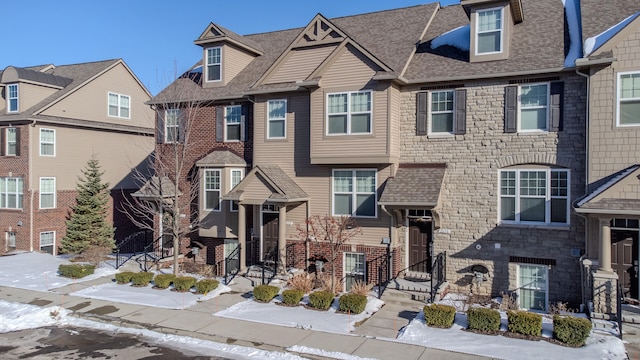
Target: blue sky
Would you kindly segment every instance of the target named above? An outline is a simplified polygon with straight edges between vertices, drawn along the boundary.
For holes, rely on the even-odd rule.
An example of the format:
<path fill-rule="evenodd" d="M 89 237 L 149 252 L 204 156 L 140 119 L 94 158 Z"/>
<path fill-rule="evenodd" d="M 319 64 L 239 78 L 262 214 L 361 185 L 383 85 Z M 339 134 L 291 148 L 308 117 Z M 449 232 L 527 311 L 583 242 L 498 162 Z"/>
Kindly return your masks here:
<path fill-rule="evenodd" d="M 228 1 L 215 0 L 114 0 L 107 2 L 80 0 L 51 1 L 46 0 L 3 1 L 2 26 L 4 30 L 2 55 L 0 55 L 0 70 L 10 65 L 21 67 L 51 63 L 60 65 L 119 58 L 123 58 L 153 95 L 170 83 L 171 79 L 194 64 L 201 55 L 200 48 L 192 43 L 211 21 L 242 35 L 279 30 L 305 26 L 318 12 L 330 18 L 436 2 L 432 0 L 235 0 Z M 459 3 L 459 0 L 440 0 L 442 6 Z"/>

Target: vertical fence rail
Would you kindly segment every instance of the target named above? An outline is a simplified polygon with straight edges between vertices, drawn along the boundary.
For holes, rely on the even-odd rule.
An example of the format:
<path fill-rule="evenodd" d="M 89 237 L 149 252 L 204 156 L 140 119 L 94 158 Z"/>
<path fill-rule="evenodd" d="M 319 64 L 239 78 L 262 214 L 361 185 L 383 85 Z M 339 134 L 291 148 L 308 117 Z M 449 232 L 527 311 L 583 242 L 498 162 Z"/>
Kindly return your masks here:
<path fill-rule="evenodd" d="M 238 242 L 238 244 L 236 247 L 224 260 L 225 269 L 224 270 L 224 281 L 225 285 L 228 285 L 230 280 L 234 279 L 233 278 L 229 279 L 228 278 L 231 273 L 229 263 L 230 265 L 230 261 L 234 260 L 239 261 L 241 248 L 241 246 Z M 238 273 L 239 269 L 235 268 L 233 273 L 234 277 Z M 239 262 L 237 265 L 240 266 Z"/>
<path fill-rule="evenodd" d="M 431 277 L 431 302 L 434 302 L 437 294 L 437 290 L 446 280 L 446 252 L 441 252 L 443 253 L 438 254 L 436 258 L 433 263 Z"/>

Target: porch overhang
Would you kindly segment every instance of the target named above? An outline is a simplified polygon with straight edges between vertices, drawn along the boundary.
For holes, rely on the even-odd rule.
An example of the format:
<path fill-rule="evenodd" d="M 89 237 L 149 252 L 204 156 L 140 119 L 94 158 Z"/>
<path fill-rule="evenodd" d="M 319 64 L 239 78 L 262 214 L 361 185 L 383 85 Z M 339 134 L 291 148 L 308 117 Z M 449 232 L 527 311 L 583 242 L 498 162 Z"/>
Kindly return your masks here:
<path fill-rule="evenodd" d="M 287 204 L 305 202 L 310 199 L 309 195 L 301 188 L 277 165 L 256 165 L 239 184 L 231 191 L 222 197 L 223 200 L 231 200 L 240 202 L 240 204 L 255 205 L 260 205 L 268 202 L 273 203 Z"/>
<path fill-rule="evenodd" d="M 626 168 L 600 180 L 601 185 L 594 190 L 584 195 L 574 203 L 574 209 L 577 213 L 584 214 L 623 215 L 640 215 L 640 197 L 636 194 L 640 194 L 640 163 Z"/>
<path fill-rule="evenodd" d="M 165 176 L 161 177 L 153 176 L 137 191 L 130 195 L 143 201 L 156 202 L 165 201 L 173 198 L 176 196 L 175 191 L 175 184 L 172 180 Z M 177 196 L 183 195 L 178 191 Z"/>
<path fill-rule="evenodd" d="M 378 202 L 379 204 L 388 208 L 396 208 L 431 209 L 437 206 L 444 176 L 446 168 L 446 164 L 432 164 L 423 163 L 421 164 L 400 164 L 395 176 L 388 179 Z"/>

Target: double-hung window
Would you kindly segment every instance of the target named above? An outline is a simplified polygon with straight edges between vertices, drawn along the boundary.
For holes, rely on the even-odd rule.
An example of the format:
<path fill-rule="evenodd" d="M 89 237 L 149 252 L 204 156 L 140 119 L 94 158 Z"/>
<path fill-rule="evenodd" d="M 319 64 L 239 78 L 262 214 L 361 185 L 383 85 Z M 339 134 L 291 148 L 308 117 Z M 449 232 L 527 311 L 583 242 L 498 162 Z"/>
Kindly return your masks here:
<path fill-rule="evenodd" d="M 636 126 L 640 125 L 640 72 L 634 73 L 622 73 L 618 74 L 618 107 L 617 126 Z"/>
<path fill-rule="evenodd" d="M 40 251 L 43 252 L 48 253 L 53 255 L 54 253 L 55 237 L 55 232 L 53 231 L 48 231 L 44 232 L 40 232 Z"/>
<path fill-rule="evenodd" d="M 217 169 L 204 169 L 204 190 L 205 194 L 204 198 L 205 202 L 205 210 L 212 211 L 220 211 L 221 187 L 221 170 Z"/>
<path fill-rule="evenodd" d="M 56 138 L 54 129 L 50 129 L 40 128 L 40 156 L 55 156 L 55 140 Z"/>
<path fill-rule="evenodd" d="M 519 88 L 519 131 L 525 132 L 528 131 L 544 131 L 548 130 L 549 100 L 549 84 L 543 83 L 544 84 L 522 85 Z"/>
<path fill-rule="evenodd" d="M 111 117 L 116 117 L 130 119 L 130 96 L 113 93 L 108 93 L 108 115 Z"/>
<path fill-rule="evenodd" d="M 519 306 L 521 309 L 546 311 L 548 300 L 548 270 L 547 266 L 523 264 L 518 264 L 518 292 Z"/>
<path fill-rule="evenodd" d="M 454 90 L 448 90 L 446 91 L 434 91 L 430 93 L 431 98 L 430 117 L 430 134 L 453 134 L 454 126 Z"/>
<path fill-rule="evenodd" d="M 547 225 L 567 225 L 569 221 L 569 188 L 570 180 L 569 171 L 564 169 L 513 169 L 513 170 L 500 170 L 500 219 L 502 223 L 518 223 Z"/>
<path fill-rule="evenodd" d="M 371 133 L 372 123 L 372 91 L 358 91 L 356 92 L 334 93 L 327 95 L 327 135 L 353 134 L 367 134 Z"/>
<path fill-rule="evenodd" d="M 165 129 L 165 143 L 174 143 L 178 142 L 180 129 L 180 125 L 179 121 L 180 115 L 180 109 L 169 109 L 165 111 L 165 116 L 164 121 Z"/>
<path fill-rule="evenodd" d="M 56 181 L 55 177 L 40 177 L 40 192 L 39 209 L 48 209 L 56 207 Z"/>
<path fill-rule="evenodd" d="M 22 209 L 23 205 L 23 178 L 7 177 L 0 177 L 0 208 L 9 209 Z"/>
<path fill-rule="evenodd" d="M 494 8 L 480 11 L 477 12 L 476 39 L 476 54 L 489 54 L 502 52 L 504 23 L 503 20 L 503 8 Z"/>
<path fill-rule="evenodd" d="M 7 108 L 8 112 L 18 112 L 19 110 L 19 93 L 18 84 L 11 84 L 7 86 L 7 95 L 8 106 Z"/>
<path fill-rule="evenodd" d="M 225 109 L 224 119 L 225 125 L 225 141 L 240 141 L 242 132 L 242 105 L 233 105 L 231 106 L 227 106 L 223 109 Z"/>
<path fill-rule="evenodd" d="M 286 120 L 287 100 L 269 100 L 268 103 L 268 139 L 281 139 L 286 138 Z"/>
<path fill-rule="evenodd" d="M 344 259 L 345 291 L 350 291 L 352 286 L 354 285 L 356 281 L 361 282 L 365 282 L 365 253 L 356 253 L 346 252 L 344 255 Z"/>
<path fill-rule="evenodd" d="M 377 217 L 376 170 L 333 170 L 333 215 L 342 216 L 369 217 Z"/>
<path fill-rule="evenodd" d="M 232 169 L 231 172 L 231 177 L 230 190 L 232 190 L 240 183 L 243 178 L 244 171 L 241 169 Z M 237 201 L 232 200 L 230 203 L 230 210 L 236 212 L 234 211 L 238 211 L 238 206 Z"/>
<path fill-rule="evenodd" d="M 18 153 L 18 147 L 17 149 L 18 139 L 17 140 L 18 133 L 17 128 L 11 128 L 11 127 L 6 129 L 6 142 L 5 155 L 10 156 L 16 156 Z"/>
<path fill-rule="evenodd" d="M 206 68 L 207 78 L 206 76 L 207 81 L 221 81 L 221 47 L 215 47 L 213 48 L 208 48 L 206 51 Z"/>

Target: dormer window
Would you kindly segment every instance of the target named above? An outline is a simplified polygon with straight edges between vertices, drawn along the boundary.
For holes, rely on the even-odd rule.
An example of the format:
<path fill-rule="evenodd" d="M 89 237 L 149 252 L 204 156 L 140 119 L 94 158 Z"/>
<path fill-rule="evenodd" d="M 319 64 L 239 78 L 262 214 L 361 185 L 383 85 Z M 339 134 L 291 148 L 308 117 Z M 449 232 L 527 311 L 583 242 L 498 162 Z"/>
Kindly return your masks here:
<path fill-rule="evenodd" d="M 207 75 L 206 77 L 207 81 L 221 81 L 221 47 L 215 47 L 213 48 L 208 48 L 206 51 L 206 69 Z"/>
<path fill-rule="evenodd" d="M 503 8 L 490 8 L 492 9 L 481 10 L 477 12 L 476 45 L 476 55 L 499 53 L 502 52 L 504 27 L 503 14 Z"/>
<path fill-rule="evenodd" d="M 12 84 L 7 86 L 7 90 L 8 94 L 7 98 L 8 104 L 8 112 L 18 112 L 19 110 L 19 101 L 18 84 Z"/>

